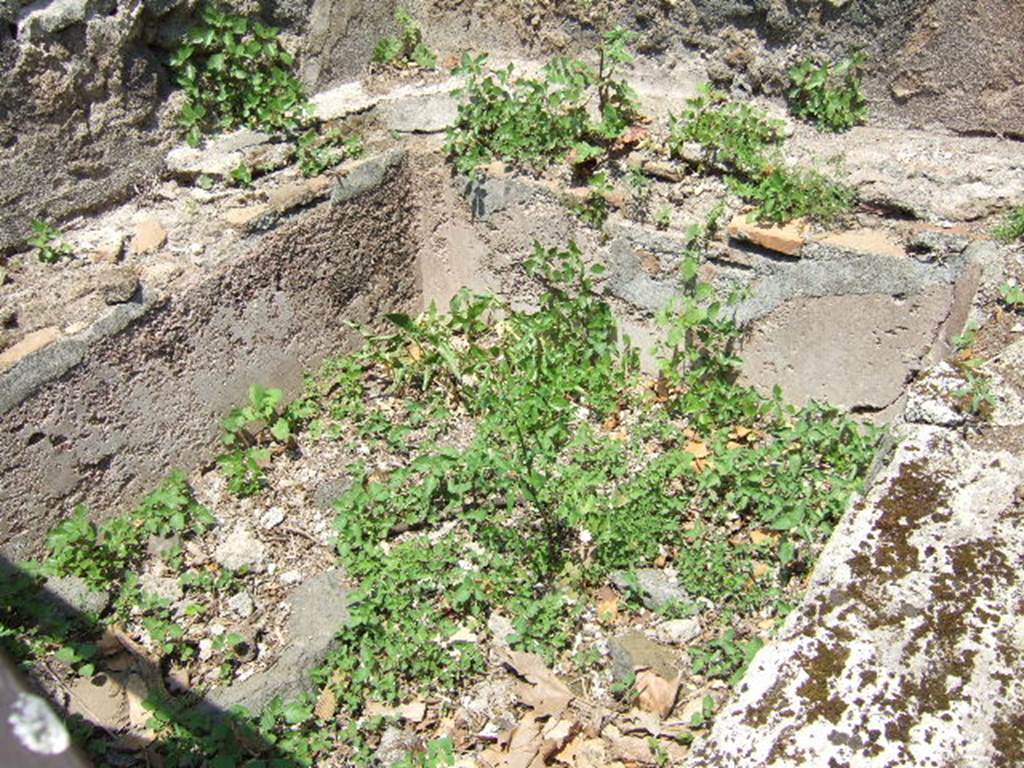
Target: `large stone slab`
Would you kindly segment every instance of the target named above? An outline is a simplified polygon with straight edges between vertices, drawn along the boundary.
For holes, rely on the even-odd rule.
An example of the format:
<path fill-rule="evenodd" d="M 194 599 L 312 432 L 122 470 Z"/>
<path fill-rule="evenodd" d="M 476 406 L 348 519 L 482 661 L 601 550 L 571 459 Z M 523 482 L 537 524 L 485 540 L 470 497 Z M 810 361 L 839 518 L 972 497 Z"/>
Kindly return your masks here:
<path fill-rule="evenodd" d="M 893 462 L 867 498 L 854 505 L 823 552 L 805 599 L 788 619 L 778 638 L 756 656 L 734 702 L 718 715 L 708 738 L 696 746 L 685 765 L 691 768 L 777 768 L 783 766 L 855 766 L 865 768 L 904 766 L 1016 766 L 1024 756 L 1024 620 L 1020 617 L 1024 599 L 1024 529 L 1019 489 L 1024 466 L 1021 424 L 990 428 L 970 439 L 962 431 L 923 424 L 905 427 Z"/>
<path fill-rule="evenodd" d="M 789 402 L 802 403 L 813 398 L 843 407 L 864 410 L 881 410 L 892 404 L 902 393 L 909 378 L 927 364 L 927 356 L 948 313 L 952 295 L 952 286 L 938 285 L 918 294 L 904 298 L 883 294 L 853 295 L 793 299 L 755 324 L 741 347 L 744 379 L 759 385 L 780 384 Z"/>

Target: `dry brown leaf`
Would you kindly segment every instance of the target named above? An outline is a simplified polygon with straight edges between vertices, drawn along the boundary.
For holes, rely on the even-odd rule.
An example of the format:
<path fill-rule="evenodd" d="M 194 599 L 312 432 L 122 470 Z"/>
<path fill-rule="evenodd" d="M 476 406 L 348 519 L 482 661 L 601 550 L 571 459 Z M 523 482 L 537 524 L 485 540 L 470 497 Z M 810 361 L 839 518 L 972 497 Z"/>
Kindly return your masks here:
<path fill-rule="evenodd" d="M 549 685 L 552 689 L 561 691 L 570 696 L 572 695 L 568 688 L 546 665 L 542 657 L 536 654 L 518 651 L 509 650 L 506 655 L 508 664 L 519 676 L 536 685 L 543 682 Z"/>
<path fill-rule="evenodd" d="M 731 440 L 726 443 L 727 449 L 732 450 L 739 450 L 745 447 L 741 443 Z"/>
<path fill-rule="evenodd" d="M 603 423 L 602 427 L 605 432 L 616 430 L 620 423 L 619 414 L 616 412 L 608 416 Z"/>
<path fill-rule="evenodd" d="M 324 721 L 328 721 L 334 718 L 337 710 L 337 697 L 333 690 L 330 686 L 325 686 L 321 691 L 314 709 L 314 713 L 319 720 Z"/>
<path fill-rule="evenodd" d="M 771 572 L 772 568 L 771 566 L 763 562 L 755 561 L 752 566 L 752 574 L 755 579 L 759 579 L 763 576 Z"/>
<path fill-rule="evenodd" d="M 422 359 L 423 355 L 422 349 L 415 343 L 411 343 L 407 345 L 406 351 L 412 360 L 417 362 Z"/>
<path fill-rule="evenodd" d="M 622 736 L 611 741 L 610 745 L 612 756 L 628 763 L 654 764 L 655 759 L 646 739 L 629 736 Z"/>
<path fill-rule="evenodd" d="M 664 720 L 671 712 L 675 703 L 681 680 L 679 675 L 672 681 L 666 680 L 653 671 L 645 668 L 637 671 L 635 685 L 638 694 L 637 703 L 643 709 L 656 714 Z"/>
<path fill-rule="evenodd" d="M 640 142 L 650 134 L 649 130 L 638 125 L 633 125 L 624 131 L 614 142 L 613 146 L 617 151 Z"/>
<path fill-rule="evenodd" d="M 691 440 L 687 445 L 684 450 L 698 460 L 703 459 L 710 455 L 711 452 L 706 443 L 699 440 Z"/>
<path fill-rule="evenodd" d="M 619 595 L 609 587 L 606 586 L 599 589 L 596 594 L 597 600 L 596 608 L 599 622 L 610 624 L 615 623 L 618 617 L 619 602 Z"/>
<path fill-rule="evenodd" d="M 579 723 L 573 719 L 550 720 L 542 731 L 542 744 L 536 759 L 540 760 L 542 765 L 547 765 L 581 729 Z"/>
<path fill-rule="evenodd" d="M 778 535 L 759 530 L 754 530 L 750 532 L 749 537 L 751 541 L 754 545 L 759 545 L 769 543 L 773 544 L 779 539 Z"/>
<path fill-rule="evenodd" d="M 753 430 L 747 427 L 741 426 L 735 426 L 731 433 L 731 436 L 739 440 L 744 440 L 753 433 Z"/>

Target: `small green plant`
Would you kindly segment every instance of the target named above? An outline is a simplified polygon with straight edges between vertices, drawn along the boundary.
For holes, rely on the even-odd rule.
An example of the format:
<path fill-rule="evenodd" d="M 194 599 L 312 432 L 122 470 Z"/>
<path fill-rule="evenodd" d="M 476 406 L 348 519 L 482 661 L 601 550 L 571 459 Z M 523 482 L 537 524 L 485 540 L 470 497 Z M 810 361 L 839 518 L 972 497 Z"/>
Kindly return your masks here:
<path fill-rule="evenodd" d="M 388 36 L 381 39 L 375 47 L 372 59 L 373 63 L 380 66 L 403 67 L 415 66 L 424 69 L 431 70 L 436 67 L 436 53 L 423 42 L 423 35 L 420 26 L 405 8 L 399 7 L 395 14 L 395 21 L 400 28 L 400 34 L 394 37 Z"/>
<path fill-rule="evenodd" d="M 865 56 L 859 51 L 833 65 L 828 63 L 817 65 L 808 58 L 789 70 L 791 88 L 788 93 L 791 111 L 796 116 L 814 123 L 819 129 L 832 132 L 841 132 L 865 121 L 867 114 L 867 106 L 861 86 L 860 73 L 865 62 Z"/>
<path fill-rule="evenodd" d="M 1010 242 L 1024 239 L 1024 204 L 1009 213 L 1004 222 L 999 225 L 994 231 L 994 236 L 998 239 L 1005 242 Z"/>
<path fill-rule="evenodd" d="M 246 188 L 252 187 L 253 175 L 252 169 L 246 163 L 242 162 L 236 168 L 231 171 L 230 176 L 235 185 Z"/>
<path fill-rule="evenodd" d="M 274 131 L 293 131 L 300 125 L 308 111 L 308 102 L 302 86 L 293 72 L 294 57 L 282 46 L 277 29 L 206 5 L 201 12 L 202 21 L 187 32 L 182 44 L 171 57 L 170 65 L 176 72 L 178 85 L 183 89 L 186 100 L 179 116 L 179 123 L 186 129 L 188 142 L 194 146 L 199 144 L 204 133 L 244 127 Z"/>
<path fill-rule="evenodd" d="M 210 511 L 197 503 L 183 473 L 175 472 L 162 485 L 146 496 L 130 514 L 108 520 L 97 526 L 89 518 L 88 510 L 83 506 L 77 507 L 73 515 L 53 528 L 46 538 L 50 553 L 45 565 L 46 570 L 55 575 L 74 575 L 82 577 L 91 585 L 106 588 L 108 581 L 117 580 L 145 554 L 147 542 L 150 536 L 167 537 L 178 534 L 201 534 L 213 525 L 214 519 Z"/>
<path fill-rule="evenodd" d="M 737 641 L 735 630 L 726 629 L 717 639 L 711 641 L 705 646 L 696 646 L 689 649 L 693 672 L 711 678 L 726 679 L 730 685 L 736 685 L 742 678 L 750 662 L 763 645 L 762 641 L 756 638 L 748 641 Z"/>
<path fill-rule="evenodd" d="M 994 408 L 998 401 L 991 388 L 990 378 L 977 370 L 975 366 L 961 364 L 960 368 L 966 380 L 965 385 L 954 392 L 955 396 L 960 399 L 962 409 L 985 420 L 990 419 Z"/>
<path fill-rule="evenodd" d="M 73 247 L 65 241 L 61 240 L 62 234 L 57 228 L 47 222 L 40 220 L 36 220 L 32 222 L 32 234 L 28 240 L 29 244 L 38 249 L 38 257 L 41 262 L 48 263 L 54 263 L 64 258 L 73 256 Z"/>
<path fill-rule="evenodd" d="M 667 206 L 662 206 L 657 211 L 654 218 L 656 227 L 661 230 L 667 230 L 671 225 L 673 212 L 671 207 Z"/>
<path fill-rule="evenodd" d="M 341 131 L 334 129 L 322 135 L 311 129 L 298 138 L 296 146 L 296 155 L 299 167 L 304 176 L 311 177 L 319 175 L 346 159 L 359 157 L 364 151 L 362 139 L 357 133 L 346 137 Z"/>
<path fill-rule="evenodd" d="M 610 206 L 607 199 L 606 194 L 612 191 L 613 187 L 609 181 L 606 173 L 600 172 L 593 175 L 590 180 L 587 196 L 581 201 L 571 207 L 578 217 L 593 227 L 600 229 L 606 222 L 610 212 Z"/>
<path fill-rule="evenodd" d="M 458 121 L 448 129 L 445 147 L 461 172 L 468 172 L 497 158 L 538 169 L 568 157 L 579 168 L 591 166 L 604 157 L 609 147 L 639 115 L 634 90 L 619 76 L 621 68 L 632 60 L 627 49 L 629 35 L 620 29 L 605 34 L 599 53 L 599 66 L 597 70 L 580 60 L 559 58 L 547 63 L 541 79 L 515 78 L 512 65 L 496 72 L 485 70 L 486 54 L 474 57 L 466 53 L 456 71 L 467 76 L 466 86 L 455 93 L 460 102 Z M 596 99 L 596 116 L 591 114 L 589 106 Z"/>
<path fill-rule="evenodd" d="M 268 443 L 291 444 L 294 431 L 300 420 L 299 412 L 302 406 L 299 402 L 288 408 L 282 408 L 283 390 L 253 384 L 249 389 L 249 404 L 230 413 L 222 422 L 225 431 L 223 443 L 233 449 L 218 458 L 218 464 L 227 479 L 229 491 L 240 496 L 249 496 L 259 492 L 264 487 L 266 478 L 265 469 L 270 464 L 272 453 Z"/>
<path fill-rule="evenodd" d="M 756 181 L 744 181 L 729 179 L 730 186 L 734 192 L 757 206 L 753 216 L 758 220 L 778 224 L 783 224 L 796 218 L 806 217 L 823 222 L 829 222 L 851 209 L 856 202 L 857 194 L 853 188 L 834 182 L 818 171 L 781 166 L 775 168 Z"/>
<path fill-rule="evenodd" d="M 1012 309 L 1016 309 L 1024 307 L 1024 289 L 1014 282 L 1005 282 L 999 286 L 999 290 L 1002 302 Z"/>
<path fill-rule="evenodd" d="M 715 90 L 705 83 L 696 97 L 687 101 L 686 108 L 680 116 L 670 116 L 670 136 L 667 144 L 673 157 L 682 157 L 686 143 L 694 143 L 702 149 L 702 166 L 742 176 L 758 175 L 769 162 L 776 160 L 778 147 L 784 136 L 782 121 L 769 118 L 766 113 L 744 102 L 731 101 L 725 93 Z"/>
<path fill-rule="evenodd" d="M 712 722 L 715 706 L 715 700 L 710 696 L 706 696 L 702 699 L 701 708 L 698 712 L 693 713 L 689 726 L 695 729 L 707 728 Z"/>

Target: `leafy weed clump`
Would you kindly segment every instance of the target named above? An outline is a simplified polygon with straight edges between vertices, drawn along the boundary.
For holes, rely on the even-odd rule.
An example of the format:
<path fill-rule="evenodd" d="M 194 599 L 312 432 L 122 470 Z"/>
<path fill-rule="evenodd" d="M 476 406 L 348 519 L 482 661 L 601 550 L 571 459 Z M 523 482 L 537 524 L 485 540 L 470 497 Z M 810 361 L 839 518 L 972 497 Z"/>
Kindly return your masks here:
<path fill-rule="evenodd" d="M 865 62 L 864 53 L 857 52 L 833 65 L 828 63 L 817 65 L 808 58 L 789 70 L 791 88 L 787 91 L 791 110 L 795 116 L 813 123 L 821 130 L 832 132 L 842 132 L 864 122 L 867 116 L 867 105 L 861 86 L 860 73 Z"/>
<path fill-rule="evenodd" d="M 384 473 L 358 464 L 350 470 L 357 479 L 337 503 L 338 550 L 347 572 L 360 581 L 351 623 L 340 632 L 338 649 L 319 678 L 354 715 L 369 701 L 399 702 L 416 695 L 456 691 L 483 668 L 475 640 L 495 611 L 517 618 L 511 646 L 554 658 L 566 647 L 589 593 L 613 571 L 648 566 L 667 552 L 689 595 L 712 600 L 727 615 L 786 609 L 779 601 L 786 574 L 808 568 L 816 546 L 829 534 L 872 456 L 874 435 L 823 405 L 794 410 L 735 382 L 739 363 L 732 349 L 740 331 L 729 317 L 729 302 L 697 277 L 698 255 L 711 231 L 698 228 L 681 286 L 685 299 L 662 314 L 668 331 L 659 379 L 649 383 L 639 372 L 636 353 L 619 336 L 611 311 L 594 288 L 601 269 L 586 265 L 578 248 L 550 249 L 538 245 L 528 267 L 543 288 L 536 311 L 518 311 L 492 296 L 460 294 L 447 316 L 431 310 L 419 318 L 391 316 L 396 329 L 335 365 L 310 422 L 341 420 L 338 434 L 371 433 L 407 457 L 404 466 Z M 407 415 L 430 413 L 433 430 L 365 431 L 376 420 L 373 390 L 383 382 Z M 757 644 L 726 633 L 701 662 L 716 675 L 735 680 Z M 765 532 L 758 543 L 737 542 L 736 528 Z"/>
<path fill-rule="evenodd" d="M 375 65 L 399 68 L 418 67 L 422 69 L 431 70 L 436 67 L 436 54 L 424 41 L 421 27 L 405 8 L 399 7 L 395 13 L 395 22 L 401 28 L 398 36 L 386 36 L 378 42 L 373 52 L 372 61 Z"/>
<path fill-rule="evenodd" d="M 778 154 L 777 150 L 784 137 L 782 121 L 770 118 L 766 113 L 747 103 L 731 101 L 725 93 L 704 85 L 697 97 L 688 100 L 682 115 L 670 117 L 670 133 L 668 145 L 672 157 L 682 157 L 685 145 L 691 142 L 700 146 L 703 167 L 746 176 L 758 174 L 770 161 L 774 162 Z"/>
<path fill-rule="evenodd" d="M 725 94 L 704 86 L 698 96 L 689 100 L 682 114 L 671 118 L 668 146 L 673 157 L 683 157 L 689 144 L 699 149 L 700 157 L 696 162 L 701 170 L 713 170 L 722 174 L 734 193 L 757 206 L 754 215 L 757 220 L 780 224 L 805 216 L 821 221 L 830 221 L 851 208 L 857 199 L 855 191 L 830 179 L 818 171 L 785 166 L 780 149 L 785 135 L 782 121 L 770 118 L 765 112 L 747 103 L 730 101 Z"/>
<path fill-rule="evenodd" d="M 834 182 L 816 170 L 779 166 L 755 181 L 729 180 L 732 190 L 747 200 L 757 205 L 754 215 L 757 220 L 781 224 L 803 216 L 824 222 L 830 221 L 851 209 L 857 198 L 856 190 Z"/>
<path fill-rule="evenodd" d="M 1024 204 L 1009 213 L 1004 222 L 995 229 L 993 234 L 998 239 L 1004 242 L 1012 242 L 1016 240 L 1024 240 Z"/>
<path fill-rule="evenodd" d="M 208 6 L 202 10 L 202 22 L 189 30 L 182 44 L 171 57 L 170 64 L 177 74 L 177 82 L 184 92 L 186 100 L 179 116 L 179 123 L 186 129 L 188 142 L 195 147 L 199 144 L 204 133 L 230 130 L 241 127 L 273 131 L 292 131 L 298 128 L 308 111 L 308 102 L 302 86 L 293 72 L 294 57 L 281 45 L 276 28 Z"/>
<path fill-rule="evenodd" d="M 493 73 L 486 69 L 486 54 L 478 56 L 465 55 L 457 71 L 467 76 L 466 86 L 456 93 L 461 101 L 457 123 L 447 131 L 446 149 L 460 172 L 469 173 L 477 167 L 497 159 L 537 169 L 571 156 L 574 164 L 581 166 L 603 158 L 610 144 L 638 117 L 638 105 L 632 88 L 618 74 L 633 60 L 628 48 L 629 32 L 617 28 L 603 37 L 597 69 L 579 60 L 559 58 L 546 65 L 541 79 L 515 77 L 512 65 Z M 596 106 L 596 118 L 590 114 L 590 104 Z"/>
<path fill-rule="evenodd" d="M 65 241 L 61 240 L 62 232 L 47 221 L 35 220 L 32 224 L 32 234 L 27 241 L 30 245 L 38 249 L 37 254 L 41 262 L 52 264 L 64 258 L 70 258 L 73 254 L 73 247 Z"/>
<path fill-rule="evenodd" d="M 362 156 L 364 149 L 362 138 L 357 134 L 346 136 L 336 129 L 322 135 L 315 130 L 311 129 L 300 136 L 297 141 L 296 156 L 300 171 L 307 177 L 316 176 L 347 159 Z"/>

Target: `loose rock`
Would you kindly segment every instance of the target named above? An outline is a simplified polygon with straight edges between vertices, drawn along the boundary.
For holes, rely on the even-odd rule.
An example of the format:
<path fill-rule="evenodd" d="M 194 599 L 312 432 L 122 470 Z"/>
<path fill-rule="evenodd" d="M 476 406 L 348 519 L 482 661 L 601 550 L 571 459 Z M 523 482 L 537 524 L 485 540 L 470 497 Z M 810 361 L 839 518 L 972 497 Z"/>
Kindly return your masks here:
<path fill-rule="evenodd" d="M 249 526 L 242 524 L 236 526 L 215 550 L 214 558 L 217 563 L 226 569 L 235 570 L 245 567 L 256 569 L 263 564 L 266 552 L 266 547 L 257 537 Z"/>
<path fill-rule="evenodd" d="M 653 611 L 671 604 L 690 600 L 689 594 L 679 585 L 677 576 L 672 572 L 666 570 L 653 568 L 641 568 L 631 572 L 636 578 L 636 583 L 641 593 L 641 598 L 645 606 Z M 621 592 L 627 593 L 635 586 L 629 572 L 618 571 L 611 574 L 610 578 L 615 587 Z"/>
<path fill-rule="evenodd" d="M 94 589 L 82 578 L 77 576 L 65 576 L 61 577 L 50 577 L 44 582 L 40 597 L 50 603 L 62 613 L 101 614 L 108 606 L 110 602 L 110 595 L 107 591 Z"/>
<path fill-rule="evenodd" d="M 131 244 L 131 249 L 134 254 L 140 255 L 156 251 L 165 244 L 167 237 L 167 232 L 157 217 L 149 217 L 136 224 L 134 228 L 134 234 Z"/>

